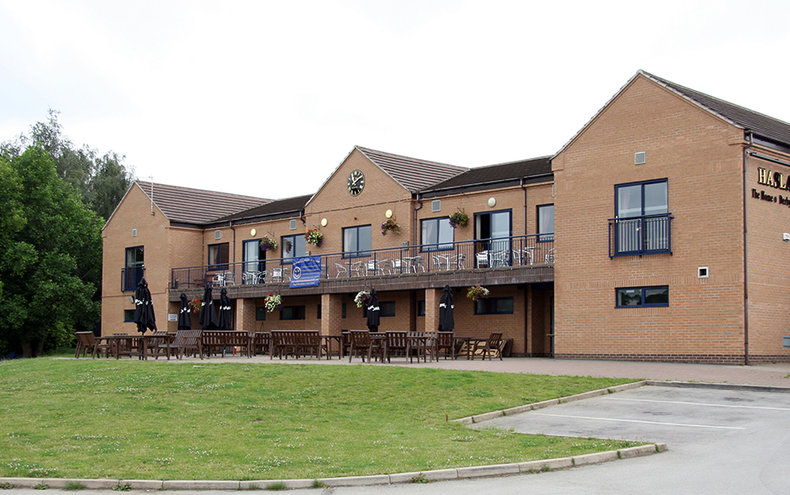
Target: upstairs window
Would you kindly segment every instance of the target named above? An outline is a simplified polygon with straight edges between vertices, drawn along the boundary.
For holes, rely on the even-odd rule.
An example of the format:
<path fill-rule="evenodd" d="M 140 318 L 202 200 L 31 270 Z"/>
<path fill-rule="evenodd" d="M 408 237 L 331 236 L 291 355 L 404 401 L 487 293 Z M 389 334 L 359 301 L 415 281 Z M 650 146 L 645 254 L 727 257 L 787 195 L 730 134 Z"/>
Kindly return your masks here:
<path fill-rule="evenodd" d="M 132 291 L 136 290 L 138 284 L 144 273 L 144 246 L 136 246 L 125 249 L 125 268 L 123 273 L 122 288 L 125 291 Z"/>
<path fill-rule="evenodd" d="M 615 185 L 615 218 L 610 220 L 610 256 L 651 254 L 671 252 L 670 233 L 670 218 L 668 207 L 668 183 L 666 179 Z"/>
<path fill-rule="evenodd" d="M 306 240 L 303 234 L 293 235 L 281 237 L 281 256 L 283 260 L 283 263 L 290 263 L 292 259 L 305 256 L 307 248 L 306 247 Z"/>
<path fill-rule="evenodd" d="M 454 234 L 454 230 L 451 226 L 449 217 L 441 217 L 430 219 L 422 220 L 421 225 L 421 242 L 423 251 L 449 250 L 453 249 Z"/>
<path fill-rule="evenodd" d="M 372 232 L 371 225 L 343 228 L 343 257 L 360 257 L 369 255 L 372 245 Z"/>
<path fill-rule="evenodd" d="M 213 244 L 208 246 L 208 270 L 225 270 L 228 268 L 229 258 L 229 243 L 221 243 L 219 244 Z"/>
<path fill-rule="evenodd" d="M 554 207 L 553 203 L 548 205 L 540 205 L 537 207 L 538 225 L 538 242 L 554 241 Z"/>

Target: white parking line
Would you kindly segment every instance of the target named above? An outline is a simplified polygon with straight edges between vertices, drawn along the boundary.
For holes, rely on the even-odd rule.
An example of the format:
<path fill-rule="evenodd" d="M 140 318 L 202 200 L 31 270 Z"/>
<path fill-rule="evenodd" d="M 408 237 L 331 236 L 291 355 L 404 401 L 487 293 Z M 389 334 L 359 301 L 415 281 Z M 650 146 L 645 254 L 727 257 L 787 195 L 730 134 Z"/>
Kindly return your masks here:
<path fill-rule="evenodd" d="M 755 409 L 762 410 L 790 411 L 790 408 L 774 407 L 757 406 L 737 405 L 693 402 L 660 400 L 640 399 L 633 399 L 609 397 L 608 400 L 610 400 L 640 402 L 661 403 L 689 405 L 710 407 L 731 408 Z"/>
<path fill-rule="evenodd" d="M 569 418 L 603 421 L 636 423 L 660 425 L 702 428 L 716 429 L 737 430 L 743 430 L 746 428 L 740 427 L 723 426 L 711 425 L 687 424 L 680 423 L 660 422 L 653 421 L 614 418 L 594 417 L 585 416 L 568 415 L 533 412 L 530 414 L 543 416 Z"/>

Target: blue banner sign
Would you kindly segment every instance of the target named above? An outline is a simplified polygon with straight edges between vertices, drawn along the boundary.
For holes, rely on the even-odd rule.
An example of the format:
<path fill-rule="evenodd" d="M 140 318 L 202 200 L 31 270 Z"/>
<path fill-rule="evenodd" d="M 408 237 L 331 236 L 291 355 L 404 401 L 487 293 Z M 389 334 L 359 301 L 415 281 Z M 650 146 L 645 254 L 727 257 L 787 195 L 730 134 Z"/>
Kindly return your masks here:
<path fill-rule="evenodd" d="M 321 256 L 313 256 L 311 257 L 293 258 L 291 270 L 290 283 L 290 288 L 311 287 L 318 286 L 321 276 Z"/>

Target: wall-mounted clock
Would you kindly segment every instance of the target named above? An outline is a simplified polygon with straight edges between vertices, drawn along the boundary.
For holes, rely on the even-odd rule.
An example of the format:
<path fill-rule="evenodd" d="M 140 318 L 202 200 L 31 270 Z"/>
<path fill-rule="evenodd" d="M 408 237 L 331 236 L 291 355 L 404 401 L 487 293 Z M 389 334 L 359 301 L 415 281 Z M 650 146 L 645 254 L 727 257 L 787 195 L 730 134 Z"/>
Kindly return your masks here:
<path fill-rule="evenodd" d="M 355 169 L 349 175 L 347 182 L 347 189 L 349 193 L 353 196 L 359 195 L 362 191 L 364 187 L 365 183 L 365 178 L 363 173 L 361 170 Z"/>

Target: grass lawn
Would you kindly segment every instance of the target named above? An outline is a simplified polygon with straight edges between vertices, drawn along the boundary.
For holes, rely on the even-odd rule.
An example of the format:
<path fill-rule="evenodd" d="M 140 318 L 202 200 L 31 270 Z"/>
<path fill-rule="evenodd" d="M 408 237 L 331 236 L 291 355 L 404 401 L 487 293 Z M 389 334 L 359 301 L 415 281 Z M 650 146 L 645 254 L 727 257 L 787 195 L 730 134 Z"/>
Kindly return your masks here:
<path fill-rule="evenodd" d="M 562 377 L 371 366 L 338 366 L 235 363 L 185 363 L 126 360 L 71 360 L 43 358 L 0 362 L 0 476 L 153 479 L 222 479 L 243 480 L 322 477 L 402 472 L 522 461 L 581 454 L 636 445 L 628 442 L 526 435 L 492 429 L 474 430 L 445 420 L 624 383 L 630 380 L 581 377 Z"/>

